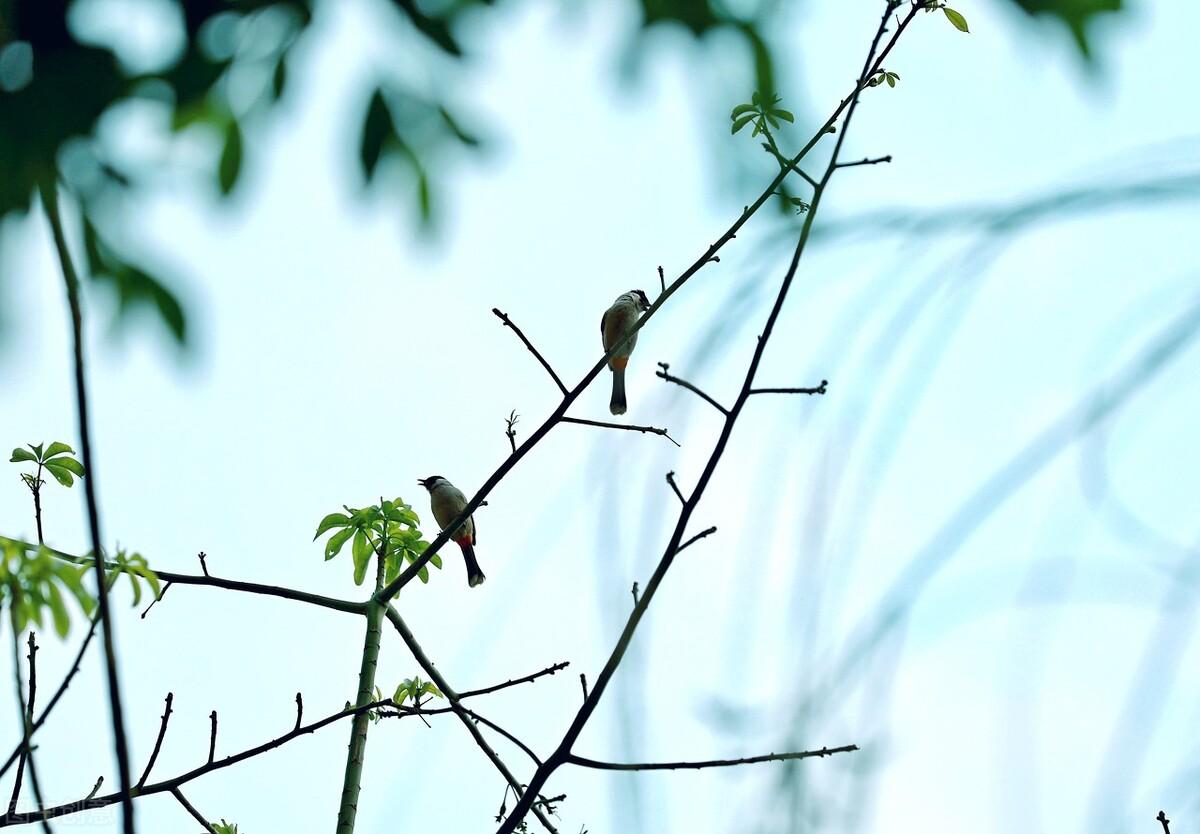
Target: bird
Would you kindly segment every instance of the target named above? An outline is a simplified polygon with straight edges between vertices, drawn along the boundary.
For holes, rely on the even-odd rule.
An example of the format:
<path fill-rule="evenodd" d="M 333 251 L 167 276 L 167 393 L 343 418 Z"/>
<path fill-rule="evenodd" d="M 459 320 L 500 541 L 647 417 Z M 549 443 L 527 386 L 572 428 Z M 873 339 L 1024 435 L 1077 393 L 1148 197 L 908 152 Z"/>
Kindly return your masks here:
<path fill-rule="evenodd" d="M 609 359 L 609 366 L 613 373 L 612 395 L 610 401 L 610 412 L 614 415 L 624 414 L 627 408 L 624 384 L 624 374 L 630 356 L 636 344 L 638 334 L 629 332 L 641 315 L 651 307 L 645 292 L 639 289 L 634 289 L 619 296 L 603 315 L 601 322 L 602 343 L 606 352 L 619 345 L 616 351 Z"/>
<path fill-rule="evenodd" d="M 445 530 L 460 514 L 467 506 L 467 498 L 463 493 L 444 477 L 439 475 L 434 475 L 418 480 L 419 484 L 428 490 L 433 514 L 441 529 Z M 485 577 L 476 559 L 473 547 L 476 540 L 476 529 L 473 516 L 469 516 L 451 535 L 451 539 L 461 548 L 466 565 L 469 587 L 473 588 L 485 582 Z"/>

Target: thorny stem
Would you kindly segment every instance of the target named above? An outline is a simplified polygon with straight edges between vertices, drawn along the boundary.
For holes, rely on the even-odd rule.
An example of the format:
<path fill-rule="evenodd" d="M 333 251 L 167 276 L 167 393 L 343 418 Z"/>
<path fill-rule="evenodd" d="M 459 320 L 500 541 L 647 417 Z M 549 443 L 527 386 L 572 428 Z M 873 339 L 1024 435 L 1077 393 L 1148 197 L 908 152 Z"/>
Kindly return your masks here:
<path fill-rule="evenodd" d="M 82 313 L 79 295 L 79 279 L 69 252 L 58 204 L 57 182 L 50 180 L 41 182 L 40 191 L 44 210 L 50 224 L 63 275 L 71 318 L 74 353 L 75 391 L 79 425 L 82 464 L 88 476 L 83 479 L 92 549 L 97 576 L 97 593 L 99 617 L 101 622 L 110 715 L 121 790 L 124 796 L 122 800 L 122 829 L 125 834 L 135 834 L 135 825 L 131 789 L 130 762 L 121 697 L 115 646 L 114 628 L 109 609 L 108 591 L 105 580 L 97 494 L 97 471 L 92 455 L 84 356 Z"/>

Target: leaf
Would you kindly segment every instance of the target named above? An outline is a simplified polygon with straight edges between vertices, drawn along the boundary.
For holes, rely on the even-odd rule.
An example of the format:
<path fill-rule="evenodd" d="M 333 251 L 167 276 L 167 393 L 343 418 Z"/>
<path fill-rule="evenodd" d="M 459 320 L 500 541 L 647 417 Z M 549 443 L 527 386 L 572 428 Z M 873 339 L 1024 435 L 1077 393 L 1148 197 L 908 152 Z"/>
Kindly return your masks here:
<path fill-rule="evenodd" d="M 133 606 L 136 607 L 140 602 L 142 593 L 140 585 L 138 581 L 136 573 L 130 570 L 126 571 L 129 578 L 133 591 L 134 598 L 133 601 Z"/>
<path fill-rule="evenodd" d="M 56 441 L 52 443 L 45 451 L 44 458 L 50 458 L 63 453 L 67 453 L 74 454 L 74 451 L 71 447 L 64 443 Z"/>
<path fill-rule="evenodd" d="M 30 443 L 29 447 L 37 456 L 39 460 L 43 458 L 43 444 L 40 443 L 35 445 L 31 444 Z"/>
<path fill-rule="evenodd" d="M 479 147 L 482 143 L 479 137 L 463 128 L 456 118 L 444 107 L 439 107 L 438 110 L 447 127 L 456 138 L 463 144 L 471 148 Z"/>
<path fill-rule="evenodd" d="M 794 123 L 794 115 L 790 111 L 784 110 L 773 110 L 773 114 L 779 118 L 784 120 L 790 123 Z"/>
<path fill-rule="evenodd" d="M 59 483 L 66 487 L 73 487 L 73 479 L 70 471 L 60 465 L 60 461 L 55 461 L 44 464 L 45 469 L 52 474 Z"/>
<path fill-rule="evenodd" d="M 755 114 L 744 116 L 732 123 L 731 130 L 731 134 L 736 134 L 741 130 L 751 121 L 755 118 Z"/>
<path fill-rule="evenodd" d="M 326 531 L 335 527 L 344 527 L 350 523 L 349 517 L 342 513 L 331 513 L 324 517 L 320 523 L 313 538 L 314 541 Z"/>
<path fill-rule="evenodd" d="M 731 113 L 731 119 L 736 121 L 738 117 L 746 113 L 754 113 L 758 108 L 752 104 L 741 104 L 734 108 Z"/>
<path fill-rule="evenodd" d="M 65 638 L 69 632 L 70 624 L 69 616 L 62 595 L 54 583 L 47 583 L 47 602 L 52 614 L 55 630 L 60 638 Z"/>
<path fill-rule="evenodd" d="M 969 32 L 967 21 L 963 15 L 950 7 L 943 7 L 943 11 L 945 15 L 954 26 L 960 31 L 965 33 Z"/>
<path fill-rule="evenodd" d="M 222 194 L 226 195 L 230 194 L 237 181 L 242 166 L 243 146 L 241 130 L 237 120 L 231 118 L 227 124 L 224 147 L 219 161 L 218 174 L 218 180 Z"/>
<path fill-rule="evenodd" d="M 372 180 L 381 157 L 384 145 L 388 138 L 395 136 L 395 126 L 381 88 L 376 88 L 368 106 L 360 143 L 360 163 L 364 178 L 368 183 Z"/>
<path fill-rule="evenodd" d="M 429 571 L 427 565 L 422 565 L 418 572 L 418 576 L 423 584 L 427 584 L 429 580 Z"/>
<path fill-rule="evenodd" d="M 347 527 L 347 528 L 334 535 L 327 541 L 325 551 L 325 560 L 327 561 L 335 557 L 340 551 L 346 542 L 355 532 L 354 528 Z"/>
<path fill-rule="evenodd" d="M 886 77 L 886 81 L 889 87 L 894 88 L 896 83 L 895 79 L 892 75 L 888 74 Z"/>
<path fill-rule="evenodd" d="M 360 528 L 355 533 L 352 548 L 352 553 L 354 565 L 354 581 L 356 585 L 361 585 L 364 581 L 372 550 L 368 537 L 364 530 Z"/>
<path fill-rule="evenodd" d="M 48 460 L 44 463 L 47 467 L 52 466 L 60 467 L 67 470 L 80 478 L 84 477 L 84 468 L 76 459 L 69 457 L 60 457 Z"/>
<path fill-rule="evenodd" d="M 1046 16 L 1058 18 L 1070 31 L 1083 58 L 1090 61 L 1093 57 L 1087 35 L 1091 24 L 1107 13 L 1120 13 L 1125 5 L 1124 0 L 1011 0 L 1030 16 Z"/>
<path fill-rule="evenodd" d="M 286 86 L 287 76 L 287 67 L 285 55 L 281 54 L 276 64 L 272 78 L 272 95 L 275 100 L 280 99 Z"/>
<path fill-rule="evenodd" d="M 12 456 L 9 462 L 38 462 L 38 458 L 36 456 L 22 448 L 15 448 L 12 453 Z"/>
<path fill-rule="evenodd" d="M 419 211 L 423 222 L 428 222 L 432 216 L 430 184 L 425 170 L 418 167 L 417 176 L 418 202 Z"/>
<path fill-rule="evenodd" d="M 430 558 L 430 563 L 434 564 L 438 569 L 442 569 L 442 560 L 440 554 L 434 553 Z"/>

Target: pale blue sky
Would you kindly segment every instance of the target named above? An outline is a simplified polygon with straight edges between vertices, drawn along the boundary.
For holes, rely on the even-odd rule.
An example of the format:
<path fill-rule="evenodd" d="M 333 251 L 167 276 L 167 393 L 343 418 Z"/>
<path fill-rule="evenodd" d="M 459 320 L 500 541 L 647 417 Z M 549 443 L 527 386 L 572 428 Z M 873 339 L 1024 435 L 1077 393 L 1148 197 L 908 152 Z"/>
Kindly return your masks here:
<path fill-rule="evenodd" d="M 1073 216 L 979 246 L 973 233 L 898 239 L 875 227 L 812 248 L 759 377 L 772 385 L 832 383 L 826 399 L 755 402 L 741 424 L 695 522 L 721 529 L 678 561 L 578 752 L 616 759 L 705 758 L 859 742 L 857 758 L 806 762 L 805 822 L 789 828 L 778 767 L 629 776 L 563 769 L 553 778 L 565 832 L 810 830 L 1149 831 L 1160 806 L 1187 831 L 1200 805 L 1178 770 L 1195 762 L 1198 649 L 1183 639 L 1177 675 L 1137 667 L 1159 619 L 1190 637 L 1196 597 L 1171 580 L 1196 538 L 1198 347 L 1188 345 L 1105 426 L 1109 493 L 1091 495 L 1097 447 L 1071 446 L 987 519 L 922 590 L 899 653 L 884 650 L 863 677 L 845 678 L 803 725 L 796 706 L 832 672 L 891 584 L 968 497 L 1047 426 L 1128 365 L 1197 300 L 1196 202 L 1178 201 Z M 181 363 L 150 323 L 113 340 L 91 325 L 97 461 L 105 534 L 167 570 L 194 571 L 200 549 L 216 574 L 356 597 L 347 555 L 327 564 L 310 534 L 325 512 L 397 494 L 426 510 L 416 478 L 438 471 L 470 493 L 506 456 L 503 417 L 515 407 L 528 433 L 555 404 L 555 387 L 490 310 L 509 312 L 570 383 L 599 358 L 598 317 L 617 294 L 684 268 L 762 187 L 720 176 L 720 154 L 742 153 L 767 176 L 751 139 L 726 135 L 726 43 L 702 52 L 681 34 L 663 34 L 633 88 L 617 81 L 617 56 L 633 23 L 624 4 L 596 3 L 568 13 L 547 2 L 508 3 L 479 20 L 483 53 L 467 71 L 464 101 L 492 128 L 494 151 L 455 170 L 437 243 L 413 236 L 407 192 L 360 199 L 351 147 L 363 104 L 349 94 L 394 63 L 397 37 L 372 3 L 325 4 L 279 116 L 257 133 L 244 184 L 229 205 L 182 177 L 159 183 L 131 233 L 180 271 L 199 346 Z M 630 583 L 648 579 L 675 514 L 664 471 L 692 484 L 717 434 L 715 414 L 653 377 L 655 360 L 727 397 L 735 388 L 792 246 L 777 215 L 764 213 L 642 332 L 629 374 L 630 420 L 670 427 L 682 450 L 657 437 L 561 426 L 495 490 L 478 517 L 485 586 L 468 593 L 460 560 L 400 599 L 410 625 L 452 684 L 469 689 L 570 659 L 569 671 L 479 706 L 539 751 L 550 751 L 579 706 L 578 672 L 596 676 L 628 612 Z M 1185 87 L 1200 9 L 1182 0 L 1138 1 L 1124 21 L 1096 29 L 1105 71 L 1089 78 L 1058 29 L 1037 29 L 992 1 L 959 0 L 973 33 L 961 36 L 939 17 L 922 18 L 888 63 L 901 85 L 868 92 L 847 144 L 847 157 L 893 153 L 895 163 L 840 173 L 824 208 L 826 221 L 885 208 L 1013 203 L 1068 187 L 1198 172 L 1200 116 Z M 117 624 L 132 744 L 138 766 L 151 749 L 165 692 L 175 692 L 175 717 L 155 773 L 168 776 L 203 761 L 211 708 L 221 713 L 220 753 L 252 745 L 291 727 L 297 688 L 313 718 L 353 697 L 362 634 L 360 620 L 253 597 L 177 587 L 145 621 L 131 611 Z M 62 290 L 44 222 L 36 216 L 5 228 L 5 347 L 0 353 L 0 443 L 75 438 Z M 503 785 L 460 726 L 447 719 L 430 729 L 408 720 L 371 731 L 359 830 L 489 831 Z M 246 833 L 328 830 L 336 814 L 348 723 L 189 786 L 188 797 L 208 815 L 236 821 Z M 875 21 L 877 4 L 804 3 L 784 17 L 790 57 L 780 87 L 802 116 L 787 141 L 803 138 L 848 89 Z M 48 798 L 74 800 L 111 769 L 100 723 L 100 667 L 93 655 L 39 743 Z M 50 541 L 82 551 L 81 493 L 50 487 L 45 503 Z M 27 493 L 13 470 L 0 480 L 2 533 L 32 536 Z M 137 803 L 144 832 L 194 828 L 168 796 Z M 745 323 L 699 358 L 709 322 L 746 287 Z M 379 666 L 384 690 L 419 670 L 390 633 Z M 1131 679 L 1161 681 L 1162 708 L 1134 699 L 1127 730 L 1116 732 Z M 54 682 L 72 650 L 47 637 L 40 675 Z M 572 413 L 606 418 L 603 378 Z M 1128 511 L 1177 547 L 1131 535 Z M 76 821 L 95 832 L 116 830 L 114 815 Z M 500 744 L 507 762 L 528 778 L 520 752 Z M 112 135 L 136 141 L 137 115 Z"/>

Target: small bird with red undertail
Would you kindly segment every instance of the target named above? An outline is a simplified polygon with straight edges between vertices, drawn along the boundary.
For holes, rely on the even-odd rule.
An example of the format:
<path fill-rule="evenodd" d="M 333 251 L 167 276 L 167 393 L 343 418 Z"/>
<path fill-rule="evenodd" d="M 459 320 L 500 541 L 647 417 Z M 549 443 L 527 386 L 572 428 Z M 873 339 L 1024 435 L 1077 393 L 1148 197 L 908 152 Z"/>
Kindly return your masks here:
<path fill-rule="evenodd" d="M 443 476 L 435 475 L 418 480 L 418 484 L 429 490 L 432 512 L 441 529 L 445 530 L 460 514 L 466 507 L 468 502 L 466 496 Z M 469 516 L 451 535 L 451 539 L 461 548 L 466 565 L 469 586 L 473 588 L 485 582 L 485 576 L 480 568 L 475 556 L 473 547 L 476 540 L 476 529 L 473 516 Z"/>
<path fill-rule="evenodd" d="M 615 353 L 610 357 L 609 365 L 613 375 L 612 395 L 610 402 L 610 412 L 614 415 L 624 414 L 627 409 L 624 382 L 625 370 L 637 341 L 637 334 L 629 332 L 643 313 L 651 307 L 645 292 L 639 289 L 634 289 L 619 296 L 603 315 L 601 323 L 602 343 L 606 352 L 619 345 Z"/>

